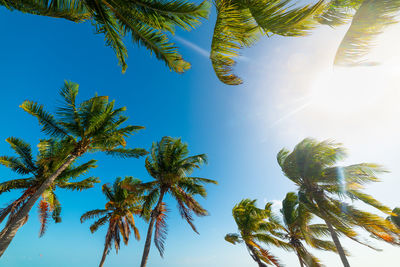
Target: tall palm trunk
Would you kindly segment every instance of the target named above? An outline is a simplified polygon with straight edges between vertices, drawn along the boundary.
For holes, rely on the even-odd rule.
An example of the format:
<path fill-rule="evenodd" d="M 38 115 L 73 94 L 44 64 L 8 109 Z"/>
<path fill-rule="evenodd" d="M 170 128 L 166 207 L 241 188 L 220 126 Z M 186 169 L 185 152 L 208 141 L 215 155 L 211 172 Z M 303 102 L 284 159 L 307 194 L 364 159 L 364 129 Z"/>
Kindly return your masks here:
<path fill-rule="evenodd" d="M 162 201 L 165 192 L 166 191 L 162 190 L 161 191 L 158 202 L 155 208 L 152 212 L 150 221 L 147 233 L 142 259 L 140 267 L 145 267 L 147 263 L 149 253 L 151 244 L 152 235 L 155 221 L 157 216 L 159 212 Z"/>
<path fill-rule="evenodd" d="M 340 242 L 336 232 L 333 227 L 328 218 L 327 214 L 320 208 L 321 214 L 323 217 L 322 219 L 324 220 L 326 224 L 331 235 L 333 241 L 337 249 L 338 253 L 340 257 L 344 267 L 350 267 L 350 265 L 348 261 L 343 248 Z"/>
<path fill-rule="evenodd" d="M 108 245 L 106 244 L 104 249 L 100 264 L 99 263 L 99 267 L 103 267 L 106 257 L 108 253 Z"/>
<path fill-rule="evenodd" d="M 11 219 L 8 224 L 3 230 L 0 234 L 1 238 L 0 239 L 0 257 L 1 257 L 15 236 L 20 227 L 24 224 L 27 216 L 34 205 L 39 198 L 49 186 L 51 186 L 56 178 L 78 157 L 76 155 L 72 155 L 48 178 L 47 178 L 39 188 L 29 199 L 17 213 Z"/>
<path fill-rule="evenodd" d="M 262 262 L 257 255 L 257 253 L 254 248 L 254 247 L 246 243 L 247 248 L 251 251 L 251 255 L 254 260 L 255 261 L 256 261 L 259 266 L 260 267 L 267 267 L 267 265 Z"/>
<path fill-rule="evenodd" d="M 298 250 L 299 249 L 296 249 L 296 253 L 299 260 L 300 264 L 301 267 L 304 267 L 303 261 L 301 256 Z"/>

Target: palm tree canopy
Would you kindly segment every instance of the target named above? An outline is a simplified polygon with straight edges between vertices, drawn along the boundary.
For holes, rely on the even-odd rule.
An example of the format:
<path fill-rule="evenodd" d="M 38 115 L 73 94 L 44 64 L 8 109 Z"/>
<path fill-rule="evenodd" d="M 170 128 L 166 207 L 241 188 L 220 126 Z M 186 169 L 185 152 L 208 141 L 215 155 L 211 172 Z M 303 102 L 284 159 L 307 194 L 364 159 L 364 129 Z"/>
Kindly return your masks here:
<path fill-rule="evenodd" d="M 98 219 L 89 227 L 92 233 L 96 232 L 99 228 L 108 222 L 109 225 L 105 243 L 107 252 L 111 249 L 113 241 L 117 253 L 119 251 L 121 236 L 124 243 L 127 245 L 129 240 L 130 234 L 132 229 L 136 239 L 139 240 L 140 236 L 139 232 L 135 224 L 134 215 L 140 215 L 142 211 L 141 205 L 143 200 L 143 190 L 128 191 L 125 186 L 140 188 L 138 186 L 142 182 L 138 179 L 135 179 L 131 177 L 125 177 L 124 179 L 118 178 L 115 180 L 112 186 L 105 184 L 102 187 L 102 191 L 108 201 L 107 202 L 104 209 L 99 209 L 88 211 L 81 216 L 81 223 L 89 219 Z"/>
<path fill-rule="evenodd" d="M 192 211 L 196 216 L 204 216 L 208 214 L 206 210 L 193 198 L 197 195 L 205 198 L 207 194 L 204 184 L 210 183 L 217 184 L 216 181 L 206 178 L 189 176 L 194 170 L 200 168 L 202 164 L 207 162 L 207 156 L 204 154 L 189 156 L 188 144 L 182 142 L 180 138 L 164 137 L 160 141 L 153 143 L 150 151 L 150 155 L 145 159 L 145 166 L 148 172 L 154 179 L 154 181 L 143 184 L 148 193 L 143 206 L 145 212 L 151 211 L 153 206 L 155 205 L 160 196 L 168 193 L 178 202 L 178 209 L 181 215 L 189 224 L 196 233 L 198 233 L 196 228 L 193 223 Z M 162 203 L 161 211 L 159 211 L 159 217 L 156 223 L 155 245 L 159 249 L 161 256 L 163 253 L 164 242 L 166 235 L 165 213 L 167 210 L 166 204 Z"/>
<path fill-rule="evenodd" d="M 44 133 L 62 139 L 62 144 L 67 151 L 66 155 L 70 155 L 79 156 L 86 152 L 91 152 L 102 151 L 110 155 L 125 158 L 132 157 L 137 158 L 146 154 L 146 149 L 137 148 L 133 149 L 125 148 L 126 144 L 126 138 L 145 127 L 132 125 L 124 126 L 121 125 L 129 118 L 122 114 L 126 109 L 125 107 L 119 108 L 114 108 L 116 101 L 109 101 L 108 96 L 95 96 L 79 104 L 76 103 L 79 88 L 78 84 L 66 81 L 60 93 L 64 103 L 58 107 L 56 117 L 45 111 L 43 106 L 32 101 L 26 101 L 22 103 L 21 108 L 38 119 Z M 47 151 L 49 145 L 45 142 L 41 142 L 40 150 Z"/>
<path fill-rule="evenodd" d="M 113 49 L 124 73 L 127 67 L 127 51 L 124 41 L 124 36 L 130 35 L 133 42 L 146 48 L 159 59 L 163 61 L 171 70 L 180 73 L 190 68 L 190 64 L 184 60 L 173 43 L 169 40 L 168 33 L 175 33 L 175 27 L 185 30 L 189 30 L 198 26 L 202 18 L 207 18 L 210 6 L 207 0 L 199 4 L 184 0 L 104 0 L 100 1 L 94 0 L 1 0 L 0 4 L 11 10 L 18 10 L 26 13 L 65 19 L 76 22 L 80 22 L 90 20 L 95 27 L 95 33 L 104 34 L 106 45 Z"/>
<path fill-rule="evenodd" d="M 271 203 L 267 203 L 264 209 L 261 209 L 256 206 L 256 200 L 244 199 L 232 208 L 232 214 L 238 228 L 238 233 L 230 233 L 225 236 L 225 240 L 233 244 L 241 243 L 245 243 L 250 252 L 250 254 L 254 260 L 260 259 L 263 262 L 267 264 L 272 264 L 276 266 L 282 266 L 279 260 L 268 251 L 261 246 L 259 242 L 269 245 L 273 245 L 279 247 L 289 250 L 292 246 L 271 234 L 273 232 L 279 229 L 281 227 L 274 221 L 270 222 L 271 212 Z"/>
<path fill-rule="evenodd" d="M 12 137 L 5 139 L 18 156 L 17 157 L 3 156 L 0 157 L 0 163 L 19 174 L 26 175 L 33 175 L 29 178 L 15 179 L 0 183 L 0 194 L 13 190 L 22 189 L 23 191 L 22 196 L 4 208 L 0 209 L 0 223 L 9 215 L 11 216 L 16 213 L 33 193 L 43 182 L 48 177 L 60 166 L 67 155 L 65 153 L 67 149 L 63 146 L 63 141 L 58 141 L 53 139 L 47 140 L 41 140 L 38 146 L 39 152 L 36 159 L 32 156 L 32 150 L 30 145 L 21 139 Z M 65 169 L 55 181 L 52 186 L 45 191 L 39 204 L 39 216 L 41 223 L 41 227 L 39 236 L 42 236 L 45 232 L 50 214 L 53 219 L 56 223 L 61 222 L 61 205 L 56 195 L 55 191 L 57 187 L 65 189 L 82 191 L 93 187 L 95 183 L 99 183 L 99 179 L 95 177 L 90 177 L 79 181 L 75 181 L 76 178 L 86 173 L 91 169 L 97 167 L 95 159 L 79 165 L 72 165 Z M 46 149 L 41 149 L 44 142 L 46 145 Z"/>
<path fill-rule="evenodd" d="M 282 227 L 283 231 L 280 235 L 284 237 L 284 239 L 289 239 L 289 244 L 293 246 L 293 248 L 306 266 L 314 267 L 321 266 L 319 259 L 310 253 L 303 244 L 302 241 L 304 241 L 311 247 L 323 250 L 337 252 L 337 250 L 333 242 L 321 239 L 321 237 L 329 237 L 329 231 L 325 224 L 310 224 L 313 216 L 307 209 L 304 204 L 299 201 L 297 194 L 290 191 L 282 202 L 282 207 L 281 212 L 284 224 Z"/>
<path fill-rule="evenodd" d="M 301 7 L 293 7 L 293 1 L 289 0 L 242 0 L 238 1 L 228 0 L 216 0 L 215 4 L 217 11 L 217 18 L 212 39 L 211 52 L 210 56 L 214 70 L 219 80 L 228 85 L 237 85 L 243 83 L 239 77 L 232 73 L 235 62 L 235 58 L 239 56 L 240 49 L 251 46 L 263 35 L 300 36 L 306 35 L 317 23 L 314 17 L 321 13 L 325 6 L 322 0 L 313 5 L 308 5 Z"/>
<path fill-rule="evenodd" d="M 370 163 L 364 163 L 346 166 L 336 166 L 337 162 L 345 157 L 346 153 L 341 144 L 328 141 L 319 142 L 308 138 L 299 143 L 292 152 L 282 149 L 278 154 L 277 159 L 285 175 L 297 185 L 299 190 L 299 199 L 311 212 L 322 218 L 330 217 L 329 219 L 336 229 L 352 239 L 356 240 L 357 233 L 351 228 L 358 226 L 369 232 L 373 236 L 390 243 L 395 240 L 391 234 L 394 231 L 393 226 L 381 217 L 375 214 L 363 211 L 350 204 L 344 202 L 345 197 L 353 201 L 359 200 L 387 214 L 391 213 L 391 209 L 381 203 L 372 196 L 363 192 L 364 186 L 366 184 L 379 181 L 377 174 L 385 172 L 381 165 Z"/>

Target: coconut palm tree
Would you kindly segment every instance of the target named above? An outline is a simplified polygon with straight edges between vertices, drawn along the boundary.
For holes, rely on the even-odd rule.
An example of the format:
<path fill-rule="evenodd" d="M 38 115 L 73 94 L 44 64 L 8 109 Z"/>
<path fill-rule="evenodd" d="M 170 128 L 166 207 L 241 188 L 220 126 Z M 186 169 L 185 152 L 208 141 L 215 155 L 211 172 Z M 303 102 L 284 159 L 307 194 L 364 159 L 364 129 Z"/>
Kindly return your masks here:
<path fill-rule="evenodd" d="M 30 145 L 21 139 L 12 137 L 5 139 L 18 156 L 17 157 L 3 156 L 0 157 L 0 164 L 4 165 L 19 174 L 28 175 L 32 177 L 11 180 L 0 183 L 0 194 L 14 190 L 23 190 L 20 197 L 5 207 L 0 210 L 0 224 L 8 215 L 10 220 L 24 205 L 27 201 L 37 190 L 43 182 L 44 179 L 57 169 L 62 162 L 61 160 L 65 157 L 63 144 L 53 139 L 49 140 L 42 140 L 39 144 L 39 153 L 36 160 L 34 159 Z M 41 237 L 45 233 L 51 212 L 51 216 L 56 223 L 61 222 L 61 205 L 55 192 L 57 188 L 82 191 L 93 187 L 95 183 L 99 182 L 99 178 L 91 177 L 78 181 L 73 181 L 78 177 L 91 169 L 96 167 L 96 160 L 91 160 L 83 164 L 77 166 L 71 165 L 66 168 L 55 180 L 53 184 L 45 190 L 41 197 L 39 205 L 39 216 L 41 224 L 39 235 Z M 41 149 L 46 145 L 47 149 Z"/>
<path fill-rule="evenodd" d="M 292 250 L 296 253 L 299 260 L 300 266 L 315 267 L 322 266 L 318 258 L 313 255 L 304 245 L 303 242 L 314 248 L 323 250 L 336 252 L 336 248 L 333 242 L 320 239 L 321 236 L 329 235 L 329 232 L 326 226 L 322 224 L 309 224 L 313 218 L 312 215 L 301 202 L 299 202 L 297 194 L 290 191 L 282 202 L 282 209 L 280 210 L 283 220 L 283 224 L 282 224 L 271 216 L 273 222 L 282 226 L 277 233 L 275 230 L 275 234 L 287 242 L 292 246 Z"/>
<path fill-rule="evenodd" d="M 232 214 L 238 228 L 238 233 L 230 233 L 225 236 L 225 240 L 233 244 L 244 243 L 248 250 L 250 255 L 259 267 L 264 267 L 268 265 L 283 266 L 277 258 L 266 249 L 262 247 L 260 243 L 277 246 L 287 250 L 291 250 L 291 245 L 277 238 L 271 233 L 275 231 L 279 231 L 281 228 L 278 223 L 270 221 L 271 215 L 271 207 L 272 203 L 267 203 L 264 209 L 257 208 L 256 204 L 256 200 L 244 199 L 232 208 Z"/>
<path fill-rule="evenodd" d="M 12 240 L 19 228 L 24 224 L 26 216 L 39 198 L 54 182 L 60 175 L 65 170 L 78 158 L 88 152 L 104 152 L 109 155 L 116 156 L 124 158 L 131 157 L 137 158 L 147 153 L 144 149 L 136 148 L 134 149 L 126 148 L 126 142 L 125 138 L 145 127 L 129 125 L 122 127 L 120 126 L 129 118 L 122 115 L 126 108 L 114 108 L 114 101 L 109 101 L 107 96 L 95 96 L 85 101 L 78 105 L 76 99 L 80 85 L 70 82 L 66 82 L 60 93 L 64 102 L 58 109 L 56 117 L 45 111 L 43 106 L 31 101 L 25 101 L 21 106 L 25 111 L 37 118 L 42 127 L 42 131 L 46 134 L 59 139 L 62 143 L 65 150 L 64 157 L 60 162 L 58 167 L 50 174 L 43 178 L 43 182 L 15 215 L 10 219 L 8 224 L 0 234 L 0 256 L 2 255 Z M 49 146 L 43 145 L 42 149 L 45 151 L 49 149 Z"/>
<path fill-rule="evenodd" d="M 139 240 L 140 238 L 139 232 L 135 224 L 134 215 L 140 215 L 142 211 L 143 190 L 139 190 L 140 180 L 130 177 L 126 177 L 123 179 L 117 177 L 112 187 L 107 184 L 102 185 L 102 191 L 108 201 L 106 204 L 104 209 L 99 209 L 88 211 L 81 216 L 81 223 L 89 219 L 97 218 L 97 220 L 90 226 L 90 230 L 93 234 L 102 226 L 108 223 L 108 228 L 105 240 L 105 246 L 99 267 L 102 267 L 107 255 L 110 251 L 114 242 L 115 251 L 118 253 L 121 237 L 125 245 L 128 245 L 130 234 L 132 229 L 136 239 Z M 122 184 L 129 185 L 130 188 L 138 187 L 138 190 L 128 192 Z"/>
<path fill-rule="evenodd" d="M 193 223 L 193 217 L 192 212 L 198 216 L 204 216 L 208 214 L 206 210 L 193 198 L 197 195 L 206 198 L 207 192 L 203 185 L 208 183 L 217 184 L 214 180 L 198 177 L 193 177 L 189 176 L 193 171 L 207 161 L 207 156 L 204 154 L 189 156 L 188 145 L 179 139 L 168 137 L 163 137 L 160 141 L 152 144 L 150 155 L 146 158 L 145 165 L 148 172 L 155 180 L 141 185 L 148 191 L 143 205 L 144 215 L 149 212 L 150 220 L 146 238 L 144 250 L 141 263 L 141 267 L 146 266 L 151 243 L 154 226 L 155 230 L 154 242 L 162 257 L 164 250 L 164 244 L 167 232 L 166 229 L 166 212 L 168 211 L 166 205 L 163 201 L 164 197 L 168 194 L 177 201 L 179 211 L 182 218 L 186 220 L 195 232 L 199 233 Z"/>
<path fill-rule="evenodd" d="M 358 234 L 354 230 L 355 226 L 361 228 L 376 238 L 393 244 L 395 238 L 392 233 L 397 231 L 391 223 L 378 215 L 361 210 L 344 201 L 349 198 L 353 202 L 358 200 L 385 213 L 390 214 L 391 210 L 370 195 L 363 192 L 365 184 L 379 181 L 376 175 L 385 171 L 381 166 L 371 163 L 364 163 L 346 166 L 336 166 L 337 162 L 344 158 L 346 154 L 344 149 L 340 144 L 328 141 L 319 142 L 312 139 L 305 139 L 296 146 L 292 152 L 282 149 L 277 156 L 278 162 L 286 176 L 298 186 L 299 196 L 300 201 L 306 206 L 308 210 L 324 220 L 328 228 L 344 266 L 350 266 L 338 237 L 337 231 L 358 242 L 363 243 L 357 239 Z"/>
<path fill-rule="evenodd" d="M 239 56 L 239 52 L 242 48 L 252 46 L 262 35 L 299 36 L 304 36 L 317 24 L 315 17 L 321 14 L 325 7 L 323 1 L 319 1 L 313 5 L 308 5 L 301 7 L 293 8 L 293 1 L 289 0 L 216 0 L 215 5 L 217 12 L 217 17 L 212 40 L 210 57 L 215 72 L 220 81 L 229 85 L 237 85 L 243 83 L 239 77 L 232 73 L 235 62 L 235 58 Z"/>
<path fill-rule="evenodd" d="M 176 27 L 185 30 L 190 30 L 198 26 L 202 18 L 207 18 L 210 4 L 206 1 L 198 4 L 185 0 L 173 0 L 169 1 L 157 0 L 103 0 L 101 1 L 93 0 L 1 0 L 0 4 L 11 10 L 18 10 L 26 13 L 65 19 L 76 22 L 89 21 L 95 26 L 95 32 L 104 35 L 106 44 L 113 49 L 124 73 L 127 67 L 126 59 L 127 57 L 127 50 L 124 43 L 124 36 L 130 35 L 133 42 L 146 48 L 159 59 L 163 61 L 170 69 L 179 73 L 184 71 L 190 68 L 190 64 L 184 60 L 173 43 L 169 40 L 168 33 L 174 34 Z"/>

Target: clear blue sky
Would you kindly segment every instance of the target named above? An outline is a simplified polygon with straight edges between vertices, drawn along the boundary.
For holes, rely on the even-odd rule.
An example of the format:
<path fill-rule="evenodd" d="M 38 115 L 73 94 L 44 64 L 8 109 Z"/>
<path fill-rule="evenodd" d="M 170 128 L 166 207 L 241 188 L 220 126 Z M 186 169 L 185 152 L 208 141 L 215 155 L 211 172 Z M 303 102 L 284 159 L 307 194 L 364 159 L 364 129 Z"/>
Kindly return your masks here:
<path fill-rule="evenodd" d="M 322 94 L 315 94 L 315 82 L 322 69 L 328 69 L 343 32 L 323 28 L 309 38 L 293 39 L 271 38 L 244 52 L 245 57 L 238 63 L 237 71 L 245 80 L 245 85 L 234 87 L 224 86 L 215 76 L 210 62 L 205 55 L 210 46 L 214 16 L 200 28 L 190 33 L 179 32 L 179 45 L 185 58 L 192 63 L 192 69 L 183 75 L 172 73 L 144 49 L 127 42 L 129 50 L 128 69 L 123 75 L 112 50 L 104 46 L 103 36 L 94 34 L 90 23 L 76 24 L 57 19 L 26 15 L 1 9 L 0 74 L 2 95 L 0 140 L 13 136 L 23 138 L 34 146 L 43 135 L 35 119 L 17 107 L 26 99 L 38 101 L 53 112 L 59 98 L 58 91 L 65 79 L 81 84 L 80 100 L 91 97 L 96 92 L 116 100 L 117 106 L 127 106 L 131 124 L 146 126 L 146 129 L 129 139 L 128 146 L 149 148 L 152 143 L 165 135 L 180 137 L 189 144 L 192 153 L 208 153 L 210 163 L 195 175 L 219 180 L 219 186 L 208 186 L 209 196 L 200 202 L 210 211 L 210 216 L 195 219 L 200 235 L 195 234 L 176 212 L 174 202 L 167 200 L 172 211 L 168 216 L 169 231 L 166 243 L 165 256 L 162 260 L 153 245 L 148 266 L 207 266 L 211 267 L 234 266 L 256 266 L 243 246 L 232 246 L 223 239 L 225 234 L 236 230 L 231 214 L 232 206 L 243 198 L 258 198 L 261 205 L 268 201 L 280 202 L 286 192 L 295 189 L 281 173 L 274 156 L 284 146 L 291 147 L 305 137 L 332 138 L 345 143 L 356 161 L 376 161 L 388 165 L 393 172 L 385 177 L 386 182 L 374 187 L 375 193 L 391 206 L 398 205 L 398 199 L 394 188 L 400 184 L 394 179 L 400 171 L 396 166 L 395 150 L 400 147 L 396 138 L 400 130 L 392 126 L 398 113 L 396 88 L 390 85 L 387 94 L 379 94 L 380 102 L 392 99 L 380 116 L 372 117 L 377 124 L 371 132 L 371 122 L 361 120 L 371 111 L 382 110 L 376 103 L 377 95 L 363 95 L 362 90 L 349 96 L 343 90 L 337 97 L 337 90 L 329 90 L 323 81 L 316 85 Z M 39 224 L 36 209 L 32 211 L 28 222 L 19 232 L 0 262 L 0 266 L 42 266 L 97 266 L 104 246 L 105 228 L 91 235 L 88 223 L 81 224 L 78 219 L 85 211 L 104 207 L 105 201 L 99 186 L 84 192 L 57 191 L 63 208 L 61 224 L 51 223 L 45 236 L 38 239 Z M 112 182 L 117 176 L 133 176 L 146 181 L 150 180 L 143 166 L 143 160 L 118 160 L 94 153 L 88 157 L 98 159 L 99 167 L 89 174 L 101 178 L 102 183 Z M 122 246 L 117 257 L 113 249 L 106 260 L 106 266 L 139 266 L 147 226 L 137 218 L 142 240 L 138 243 L 132 238 L 128 247 Z M 394 250 L 390 248 L 379 254 L 358 247 L 350 260 L 353 266 L 375 266 L 366 264 L 379 261 L 383 255 L 388 258 L 394 257 Z M 289 267 L 298 265 L 294 255 L 273 250 Z M 339 257 L 331 254 L 321 254 L 327 266 L 340 266 Z M 0 167 L 0 181 L 16 177 L 4 167 Z M 0 204 L 4 205 L 15 198 L 16 194 L 1 194 Z M 369 106 L 355 105 L 351 100 L 341 101 L 350 97 L 359 98 L 361 94 L 363 103 L 368 102 Z M 10 155 L 11 151 L 5 141 L 0 141 L 1 155 Z M 327 104 L 320 106 L 307 99 L 310 95 Z M 360 77 L 366 77 L 362 72 L 353 83 L 360 88 Z M 381 79 L 386 80 L 387 71 L 381 71 Z M 366 252 L 371 256 L 368 260 L 362 259 Z M 397 197 L 397 204 L 395 199 L 388 197 L 390 193 Z M 343 82 L 347 87 L 349 80 L 345 77 Z M 388 261 L 385 266 L 395 266 Z M 390 137 L 384 134 L 390 130 Z"/>

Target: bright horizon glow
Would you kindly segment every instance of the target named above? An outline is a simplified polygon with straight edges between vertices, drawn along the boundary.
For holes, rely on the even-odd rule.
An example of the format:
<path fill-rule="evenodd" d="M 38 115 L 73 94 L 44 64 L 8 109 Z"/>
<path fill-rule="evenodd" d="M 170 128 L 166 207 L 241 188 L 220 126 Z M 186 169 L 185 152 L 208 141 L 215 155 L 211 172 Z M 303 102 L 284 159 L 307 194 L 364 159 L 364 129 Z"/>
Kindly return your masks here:
<path fill-rule="evenodd" d="M 342 143 L 348 150 L 348 157 L 343 163 L 344 165 L 365 162 L 372 162 L 381 164 L 391 172 L 381 176 L 383 182 L 366 186 L 366 192 L 370 193 L 392 208 L 400 205 L 396 189 L 399 185 L 400 167 L 398 156 L 400 129 L 400 84 L 397 77 L 400 72 L 400 53 L 397 47 L 400 38 L 398 34 L 400 25 L 395 25 L 383 33 L 376 41 L 377 45 L 368 56 L 370 60 L 381 64 L 374 66 L 350 67 L 337 67 L 332 66 L 334 56 L 342 35 L 321 29 L 315 34 L 302 40 L 294 40 L 286 47 L 277 47 L 260 60 L 273 62 L 276 73 L 281 74 L 273 80 L 272 88 L 266 75 L 271 72 L 272 67 L 265 66 L 262 71 L 257 72 L 257 91 L 251 99 L 253 106 L 254 124 L 260 124 L 259 131 L 262 138 L 262 144 L 271 140 L 279 144 L 276 151 L 282 147 L 290 149 L 304 138 L 311 137 L 320 140 L 330 139 Z M 372 243 L 383 249 L 382 253 L 374 251 L 343 238 L 344 247 L 351 248 L 352 256 L 348 258 L 352 267 L 376 266 L 395 267 L 393 261 L 397 256 L 399 249 L 373 240 Z M 333 254 L 314 251 L 327 266 L 340 266 L 340 260 Z M 289 266 L 297 266 L 296 259 L 290 258 L 285 263 Z M 273 250 L 280 258 L 284 258 L 286 254 L 277 250 Z"/>

